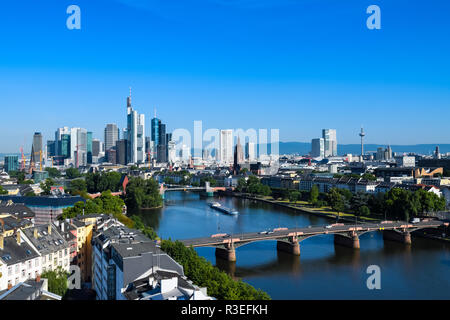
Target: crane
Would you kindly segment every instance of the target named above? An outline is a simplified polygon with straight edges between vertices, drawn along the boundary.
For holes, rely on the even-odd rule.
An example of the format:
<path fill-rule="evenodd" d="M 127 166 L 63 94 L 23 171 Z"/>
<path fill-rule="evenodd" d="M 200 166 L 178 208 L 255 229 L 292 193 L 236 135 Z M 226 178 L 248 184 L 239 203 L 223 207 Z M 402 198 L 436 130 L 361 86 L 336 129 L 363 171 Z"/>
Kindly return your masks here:
<path fill-rule="evenodd" d="M 22 161 L 21 166 L 21 171 L 25 171 L 25 163 L 26 161 L 23 150 L 23 147 L 20 148 L 21 152 Z"/>
<path fill-rule="evenodd" d="M 41 149 L 40 151 L 36 152 L 33 153 L 36 154 L 34 155 L 39 154 L 40 158 L 40 171 L 44 170 L 43 169 L 42 165 L 43 159 L 43 153 Z M 32 159 L 33 159 L 33 155 L 31 155 L 30 166 L 30 175 L 32 172 L 33 167 L 34 169 L 35 164 Z"/>

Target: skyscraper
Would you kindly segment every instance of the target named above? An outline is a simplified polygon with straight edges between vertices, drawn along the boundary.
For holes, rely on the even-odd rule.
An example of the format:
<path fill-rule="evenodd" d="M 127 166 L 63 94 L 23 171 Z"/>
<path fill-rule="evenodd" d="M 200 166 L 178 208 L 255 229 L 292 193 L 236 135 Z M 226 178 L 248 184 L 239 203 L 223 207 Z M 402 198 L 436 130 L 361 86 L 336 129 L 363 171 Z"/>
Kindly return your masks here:
<path fill-rule="evenodd" d="M 325 157 L 325 148 L 324 139 L 322 138 L 318 138 L 316 139 L 312 139 L 311 146 L 312 144 L 311 157 Z"/>
<path fill-rule="evenodd" d="M 127 98 L 127 145 L 128 143 L 127 151 L 128 163 L 132 163 L 136 164 L 145 162 L 145 118 L 144 114 L 140 114 L 135 110 L 133 110 L 131 103 L 131 87 L 130 90 L 130 94 Z"/>
<path fill-rule="evenodd" d="M 249 162 L 253 162 L 256 161 L 257 157 L 256 147 L 255 143 L 251 142 L 247 142 L 246 145 L 246 157 Z"/>
<path fill-rule="evenodd" d="M 39 132 L 35 132 L 33 137 L 33 141 L 31 155 L 31 162 L 36 163 L 40 162 L 41 154 L 41 152 L 43 157 L 43 138 L 41 133 Z"/>
<path fill-rule="evenodd" d="M 111 148 L 116 146 L 116 141 L 119 140 L 119 132 L 120 132 L 116 124 L 107 124 L 105 128 L 104 133 L 105 150 L 109 150 Z"/>
<path fill-rule="evenodd" d="M 87 164 L 92 164 L 92 132 L 87 132 Z"/>
<path fill-rule="evenodd" d="M 71 162 L 77 167 L 82 166 L 86 166 L 87 162 L 87 130 L 83 128 L 71 128 L 70 141 L 71 158 Z"/>
<path fill-rule="evenodd" d="M 229 165 L 233 163 L 233 131 L 230 129 L 226 130 L 221 130 L 220 133 L 220 146 L 219 159 L 218 159 L 221 163 L 225 165 Z"/>
<path fill-rule="evenodd" d="M 337 156 L 337 139 L 336 130 L 334 129 L 323 129 L 322 133 L 324 141 L 324 153 L 325 157 L 332 157 Z"/>
<path fill-rule="evenodd" d="M 242 147 L 240 143 L 240 140 L 238 136 L 237 143 L 234 149 L 234 155 L 233 168 L 233 172 L 236 176 L 240 171 L 240 163 L 241 165 L 244 161 L 244 155 Z"/>
<path fill-rule="evenodd" d="M 4 168 L 6 172 L 15 171 L 17 171 L 19 168 L 18 155 L 6 155 L 4 158 Z"/>

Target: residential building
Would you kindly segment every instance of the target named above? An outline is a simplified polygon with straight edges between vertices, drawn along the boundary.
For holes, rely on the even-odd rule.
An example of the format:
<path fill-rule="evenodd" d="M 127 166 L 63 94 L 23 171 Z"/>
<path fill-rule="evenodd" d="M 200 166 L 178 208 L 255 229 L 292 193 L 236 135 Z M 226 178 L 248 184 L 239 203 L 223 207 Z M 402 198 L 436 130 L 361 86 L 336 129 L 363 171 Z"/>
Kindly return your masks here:
<path fill-rule="evenodd" d="M 127 228 L 119 223 L 115 222 L 108 225 L 104 225 L 102 229 L 98 228 L 93 237 L 93 266 L 92 273 L 93 277 L 92 286 L 97 291 L 97 300 L 124 300 L 128 298 L 125 295 L 126 289 L 134 282 L 138 280 L 148 278 L 153 271 L 154 267 L 175 272 L 184 276 L 183 268 L 170 257 L 156 246 L 155 242 L 144 236 L 140 231 Z"/>
<path fill-rule="evenodd" d="M 19 228 L 13 235 L 4 237 L 1 233 L 0 238 L 0 273 L 3 275 L 0 278 L 0 290 L 10 289 L 16 285 L 27 280 L 36 278 L 40 273 L 41 269 L 40 264 L 40 258 L 39 253 L 32 248 L 23 238 L 22 232 Z"/>
<path fill-rule="evenodd" d="M 156 267 L 153 267 L 148 276 L 132 282 L 123 294 L 128 300 L 215 300 L 214 298 L 207 296 L 207 288 L 200 288 L 184 277 L 175 272 L 163 270 Z"/>
<path fill-rule="evenodd" d="M 70 263 L 70 247 L 69 245 L 59 232 L 57 227 L 52 223 L 42 225 L 38 225 L 34 227 L 25 229 L 23 231 L 24 235 L 24 239 L 33 249 L 39 253 L 41 273 L 48 271 L 54 271 L 59 267 L 68 272 Z"/>
<path fill-rule="evenodd" d="M 48 279 L 40 278 L 39 274 L 35 279 L 30 279 L 23 282 L 20 282 L 14 286 L 0 291 L 0 300 L 39 300 L 61 300 L 62 297 L 48 291 Z"/>

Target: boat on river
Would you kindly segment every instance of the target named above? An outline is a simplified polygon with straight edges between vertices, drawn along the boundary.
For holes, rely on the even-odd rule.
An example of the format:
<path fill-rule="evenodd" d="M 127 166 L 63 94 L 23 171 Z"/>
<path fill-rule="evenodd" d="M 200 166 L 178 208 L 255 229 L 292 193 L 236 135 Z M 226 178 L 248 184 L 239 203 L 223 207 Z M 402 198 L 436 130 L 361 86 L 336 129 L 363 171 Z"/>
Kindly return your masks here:
<path fill-rule="evenodd" d="M 225 207 L 221 205 L 221 204 L 217 202 L 212 202 L 214 203 L 210 203 L 209 205 L 211 208 L 224 213 L 231 215 L 237 215 L 238 213 L 238 211 L 232 208 Z"/>

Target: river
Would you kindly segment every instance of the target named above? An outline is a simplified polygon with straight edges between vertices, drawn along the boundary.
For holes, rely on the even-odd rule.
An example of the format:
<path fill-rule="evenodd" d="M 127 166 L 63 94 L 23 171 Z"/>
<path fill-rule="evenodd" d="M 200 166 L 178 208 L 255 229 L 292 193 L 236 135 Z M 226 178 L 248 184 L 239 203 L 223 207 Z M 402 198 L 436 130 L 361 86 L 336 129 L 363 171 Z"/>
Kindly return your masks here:
<path fill-rule="evenodd" d="M 411 246 L 389 241 L 384 241 L 380 232 L 363 234 L 360 238 L 360 251 L 333 244 L 333 235 L 326 235 L 309 238 L 300 243 L 300 257 L 276 251 L 276 241 L 267 241 L 251 243 L 236 249 L 237 262 L 228 262 L 216 258 L 214 248 L 196 248 L 197 252 L 218 267 L 231 275 L 267 292 L 274 299 L 450 299 L 450 245 L 433 240 L 413 237 Z M 238 234 L 244 232 L 260 231 L 280 227 L 303 227 L 330 224 L 326 219 L 296 212 L 292 210 L 250 200 L 228 197 L 200 198 L 199 194 L 183 192 L 167 192 L 164 208 L 139 212 L 145 224 L 154 228 L 160 237 L 174 240 L 200 237 L 220 233 Z M 366 268 L 372 264 L 380 267 L 380 289 L 369 290 L 366 283 L 369 275 Z M 219 201 L 225 206 L 237 208 L 239 216 L 230 216 L 211 209 L 207 204 L 212 201 Z"/>

